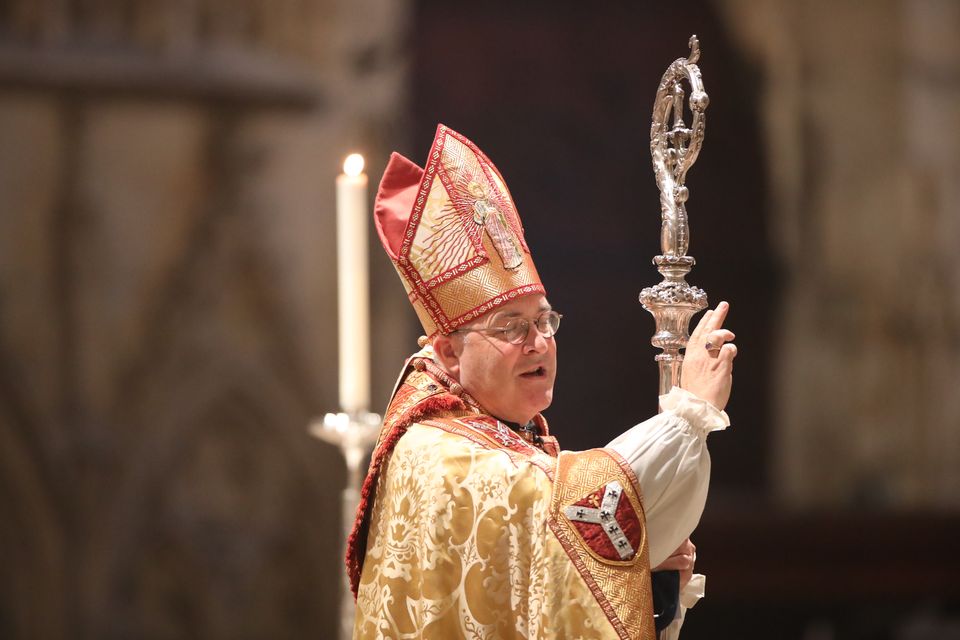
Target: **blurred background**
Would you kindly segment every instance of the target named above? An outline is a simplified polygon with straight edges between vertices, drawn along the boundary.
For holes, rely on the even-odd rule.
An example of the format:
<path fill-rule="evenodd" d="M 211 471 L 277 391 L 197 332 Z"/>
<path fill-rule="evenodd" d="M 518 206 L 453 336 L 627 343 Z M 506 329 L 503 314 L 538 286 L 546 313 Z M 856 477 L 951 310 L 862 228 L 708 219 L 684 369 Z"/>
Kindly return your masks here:
<path fill-rule="evenodd" d="M 708 506 L 697 533 L 698 570 L 708 575 L 708 595 L 687 618 L 685 638 L 881 639 L 926 640 L 960 638 L 960 160 L 960 7 L 956 0 L 722 0 L 678 3 L 538 1 L 473 3 L 432 0 L 7 0 L 0 3 L 0 638 L 334 638 L 342 571 L 340 497 L 346 471 L 339 450 L 308 435 L 311 421 L 338 408 L 334 179 L 347 152 L 360 151 L 367 157 L 371 199 L 391 149 L 422 165 L 439 121 L 475 140 L 506 176 L 551 301 L 564 315 L 556 402 L 546 414 L 565 448 L 596 447 L 656 411 L 653 321 L 636 300 L 639 290 L 660 280 L 650 260 L 659 250 L 659 204 L 649 158 L 649 117 L 660 76 L 696 32 L 702 45 L 701 71 L 710 97 L 704 150 L 688 177 L 694 284 L 733 304 L 729 321 L 740 347 L 729 431 L 711 436 L 713 479 Z M 382 412 L 403 357 L 415 349 L 419 326 L 395 274 L 371 232 L 373 410 Z"/>

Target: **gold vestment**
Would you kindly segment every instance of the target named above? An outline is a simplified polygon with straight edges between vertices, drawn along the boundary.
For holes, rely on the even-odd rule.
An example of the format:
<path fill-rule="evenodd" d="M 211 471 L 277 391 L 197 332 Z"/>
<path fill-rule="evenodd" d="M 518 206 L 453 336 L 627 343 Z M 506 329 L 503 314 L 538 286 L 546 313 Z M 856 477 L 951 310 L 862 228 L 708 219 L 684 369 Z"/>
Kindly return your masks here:
<path fill-rule="evenodd" d="M 560 452 L 541 415 L 535 419 L 543 437 L 534 444 L 487 413 L 452 383 L 429 358 L 412 357 L 389 407 L 372 460 L 356 522 L 348 544 L 347 565 L 357 602 L 354 638 L 596 638 L 651 639 L 655 638 L 646 534 L 640 491 L 634 474 L 625 461 L 611 449 L 597 449 L 581 452 Z"/>

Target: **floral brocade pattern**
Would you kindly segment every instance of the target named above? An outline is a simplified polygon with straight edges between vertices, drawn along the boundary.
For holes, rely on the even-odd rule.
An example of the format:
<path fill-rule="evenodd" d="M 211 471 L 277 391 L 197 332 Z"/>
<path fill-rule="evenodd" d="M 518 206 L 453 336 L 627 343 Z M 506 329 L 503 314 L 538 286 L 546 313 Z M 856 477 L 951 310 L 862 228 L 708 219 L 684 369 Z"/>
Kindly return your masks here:
<path fill-rule="evenodd" d="M 544 442 L 542 450 L 485 412 L 467 394 L 451 395 L 447 378 L 432 365 L 426 349 L 411 358 L 391 402 L 364 487 L 355 526 L 348 542 L 347 569 L 358 602 L 354 638 L 509 639 L 513 638 L 630 639 L 654 640 L 648 552 L 643 511 L 637 480 L 626 461 L 610 449 L 560 453 L 543 417 L 535 417 Z M 627 561 L 600 557 L 564 514 L 564 510 L 609 485 L 619 487 L 632 510 L 642 537 L 630 539 L 637 551 Z"/>
<path fill-rule="evenodd" d="M 400 440 L 382 472 L 371 517 L 369 542 L 358 592 L 355 638 L 479 638 L 615 638 L 619 635 L 550 526 L 553 483 L 546 470 L 556 469 L 557 459 L 534 450 L 526 458 L 490 447 L 435 427 L 415 423 Z"/>

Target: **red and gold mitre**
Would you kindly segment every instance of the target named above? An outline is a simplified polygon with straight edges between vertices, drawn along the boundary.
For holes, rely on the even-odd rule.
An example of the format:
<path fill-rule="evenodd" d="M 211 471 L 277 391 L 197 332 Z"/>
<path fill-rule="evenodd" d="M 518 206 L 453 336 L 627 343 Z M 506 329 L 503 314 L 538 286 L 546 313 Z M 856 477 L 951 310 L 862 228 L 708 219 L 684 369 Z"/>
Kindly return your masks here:
<path fill-rule="evenodd" d="M 382 244 L 402 279 L 410 300 L 428 336 L 438 333 L 446 334 L 482 315 L 521 296 L 545 292 L 524 239 L 523 229 L 512 198 L 500 173 L 486 155 L 469 140 L 443 125 L 439 125 L 424 170 L 398 153 L 392 154 L 379 187 L 375 205 L 375 222 Z"/>

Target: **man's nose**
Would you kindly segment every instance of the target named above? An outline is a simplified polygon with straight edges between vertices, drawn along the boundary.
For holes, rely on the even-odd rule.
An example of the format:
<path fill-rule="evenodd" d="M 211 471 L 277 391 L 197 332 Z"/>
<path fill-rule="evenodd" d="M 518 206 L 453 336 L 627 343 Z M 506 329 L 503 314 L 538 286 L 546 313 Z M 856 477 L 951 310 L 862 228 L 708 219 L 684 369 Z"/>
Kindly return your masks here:
<path fill-rule="evenodd" d="M 544 337 L 537 327 L 535 323 L 531 323 L 527 336 L 523 343 L 524 349 L 524 353 L 542 353 L 546 351 L 548 347 L 547 340 L 552 339 Z"/>

